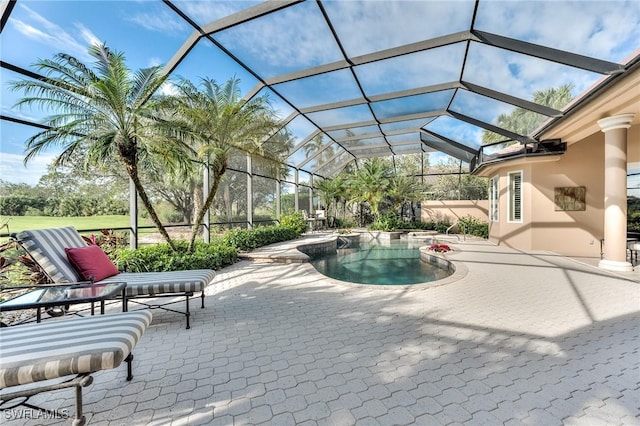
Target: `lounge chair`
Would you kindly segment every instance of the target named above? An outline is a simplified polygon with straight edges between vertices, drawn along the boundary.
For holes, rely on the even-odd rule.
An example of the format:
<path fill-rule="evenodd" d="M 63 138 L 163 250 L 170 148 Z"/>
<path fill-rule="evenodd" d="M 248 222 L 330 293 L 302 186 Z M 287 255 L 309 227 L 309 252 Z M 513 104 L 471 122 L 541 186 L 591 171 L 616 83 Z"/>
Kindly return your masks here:
<path fill-rule="evenodd" d="M 83 414 L 82 388 L 91 384 L 93 380 L 91 374 L 100 370 L 117 368 L 123 361 L 127 362 L 127 382 L 133 378 L 131 362 L 133 358 L 132 351 L 152 320 L 152 314 L 148 309 L 139 311 L 61 320 L 54 320 L 39 324 L 31 324 L 0 328 L 0 405 L 3 410 L 10 410 L 20 405 L 43 412 L 50 418 L 67 418 L 68 413 L 49 410 L 28 403 L 29 398 L 40 393 L 73 387 L 75 390 L 76 410 L 73 426 L 84 425 L 86 420 Z"/>
<path fill-rule="evenodd" d="M 158 308 L 186 315 L 186 328 L 190 329 L 190 319 L 189 300 L 194 293 L 200 292 L 201 302 L 201 308 L 204 308 L 204 288 L 215 278 L 215 271 L 207 269 L 161 272 L 149 272 L 135 273 L 121 272 L 103 279 L 94 282 L 126 282 L 127 300 L 138 303 L 150 308 Z M 40 266 L 53 283 L 70 283 L 83 281 L 89 277 L 84 278 L 69 261 L 65 249 L 89 247 L 74 227 L 63 227 L 47 229 L 22 231 L 13 237 Z M 176 301 L 161 304 L 151 304 L 136 299 L 148 298 L 169 297 L 174 298 L 183 295 L 186 299 L 186 308 L 184 312 L 166 307 Z"/>

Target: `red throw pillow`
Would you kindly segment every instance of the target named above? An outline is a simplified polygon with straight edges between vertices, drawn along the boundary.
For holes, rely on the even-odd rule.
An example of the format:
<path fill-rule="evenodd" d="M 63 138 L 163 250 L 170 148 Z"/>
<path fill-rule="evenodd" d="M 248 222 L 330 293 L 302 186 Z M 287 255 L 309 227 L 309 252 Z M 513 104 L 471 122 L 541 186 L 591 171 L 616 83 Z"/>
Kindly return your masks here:
<path fill-rule="evenodd" d="M 118 274 L 119 271 L 103 250 L 98 245 L 90 245 L 85 247 L 71 248 L 64 248 L 68 259 L 84 280 L 89 280 L 93 278 L 94 283 Z"/>

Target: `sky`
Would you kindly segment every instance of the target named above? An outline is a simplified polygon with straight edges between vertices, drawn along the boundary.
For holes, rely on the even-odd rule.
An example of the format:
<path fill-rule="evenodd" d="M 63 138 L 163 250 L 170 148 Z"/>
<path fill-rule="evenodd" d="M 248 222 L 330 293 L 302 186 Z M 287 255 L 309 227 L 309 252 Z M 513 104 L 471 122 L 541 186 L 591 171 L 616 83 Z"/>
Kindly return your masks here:
<path fill-rule="evenodd" d="M 242 25 L 221 31 L 213 37 L 267 80 L 292 72 L 341 60 L 343 51 L 351 58 L 467 29 L 473 10 L 473 1 L 324 1 L 323 5 L 343 45 L 336 43 L 315 2 L 306 2 Z M 84 61 L 91 61 L 86 52 L 89 44 L 103 42 L 113 49 L 124 52 L 130 69 L 166 64 L 194 31 L 166 5 L 156 0 L 97 1 L 19 0 L 0 37 L 0 56 L 2 60 L 27 69 L 38 59 L 47 59 L 59 52 L 69 53 Z M 621 62 L 640 46 L 640 0 L 615 1 L 481 1 L 476 20 L 477 29 L 615 62 Z M 601 77 L 596 74 L 502 50 L 472 43 L 465 63 L 464 80 L 526 99 L 535 91 L 571 82 L 576 96 Z M 355 67 L 354 71 L 365 93 L 372 96 L 458 79 L 465 52 L 465 44 L 458 43 L 435 49 Z M 0 121 L 0 180 L 35 184 L 59 150 L 53 149 L 33 159 L 25 169 L 23 165 L 25 142 L 36 129 L 4 121 Z M 345 69 L 293 82 L 281 83 L 274 88 L 302 108 L 361 97 L 361 92 L 353 75 Z M 205 76 L 222 82 L 233 76 L 240 78 L 242 93 L 249 93 L 259 81 L 207 40 L 200 40 L 173 74 L 194 80 Z M 197 23 L 203 25 L 256 4 L 249 1 L 177 1 L 173 3 Z M 50 111 L 19 109 L 13 106 L 22 94 L 9 90 L 7 83 L 21 78 L 17 73 L 0 69 L 0 106 L 3 115 L 31 121 L 42 121 Z M 463 92 L 452 100 L 451 108 L 458 111 L 474 111 L 476 118 L 487 121 L 511 110 L 512 106 Z M 428 124 L 427 128 L 454 139 L 461 139 L 474 148 L 480 145 L 481 129 L 441 116 Z M 451 98 L 440 93 L 403 102 L 382 102 L 376 105 L 375 112 L 389 116 L 406 114 L 426 103 L 434 110 L 446 107 Z M 373 118 L 368 108 L 359 106 L 309 115 L 320 124 L 329 126 L 352 121 L 366 121 Z M 302 118 L 292 122 L 289 128 L 300 141 L 315 127 Z M 275 94 L 269 93 L 282 118 L 292 113 L 293 109 Z"/>

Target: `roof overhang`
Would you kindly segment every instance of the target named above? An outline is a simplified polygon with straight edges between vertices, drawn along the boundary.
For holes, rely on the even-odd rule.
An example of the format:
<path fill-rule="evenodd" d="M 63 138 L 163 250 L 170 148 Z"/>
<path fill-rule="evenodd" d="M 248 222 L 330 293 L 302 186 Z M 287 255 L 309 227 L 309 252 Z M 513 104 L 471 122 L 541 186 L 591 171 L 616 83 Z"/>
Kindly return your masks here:
<path fill-rule="evenodd" d="M 604 78 L 595 84 L 593 89 L 587 91 L 587 96 L 577 99 L 568 107 L 564 117 L 555 120 L 539 133 L 539 139 L 561 139 L 569 145 L 573 144 L 601 131 L 597 121 L 603 118 L 625 113 L 636 113 L 632 125 L 640 125 L 640 61 L 636 61 L 624 75 Z"/>

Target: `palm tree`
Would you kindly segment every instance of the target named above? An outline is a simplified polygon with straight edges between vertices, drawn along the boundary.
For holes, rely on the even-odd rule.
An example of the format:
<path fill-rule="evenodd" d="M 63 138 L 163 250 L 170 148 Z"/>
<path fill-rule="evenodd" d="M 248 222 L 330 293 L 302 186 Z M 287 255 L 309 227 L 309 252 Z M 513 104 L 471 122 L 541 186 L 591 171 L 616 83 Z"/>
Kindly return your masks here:
<path fill-rule="evenodd" d="M 387 196 L 391 204 L 392 210 L 401 214 L 403 206 L 408 202 L 415 202 L 420 201 L 423 197 L 423 189 L 421 183 L 411 176 L 395 174 L 389 180 L 389 186 L 387 192 Z"/>
<path fill-rule="evenodd" d="M 139 194 L 140 199 L 156 227 L 171 247 L 175 246 L 159 218 L 141 181 L 139 165 L 154 162 L 161 158 L 166 159 L 165 166 L 172 170 L 178 167 L 184 155 L 180 155 L 184 147 L 177 140 L 163 137 L 156 132 L 154 101 L 148 101 L 165 80 L 158 67 L 147 68 L 132 72 L 126 65 L 123 53 L 110 50 L 105 44 L 89 46 L 88 53 L 96 59 L 92 69 L 74 57 L 63 53 L 56 54 L 51 60 L 39 60 L 34 66 L 45 78 L 41 80 L 24 80 L 10 83 L 13 90 L 21 90 L 26 95 L 15 105 L 20 106 L 38 106 L 56 111 L 43 122 L 50 127 L 27 139 L 25 163 L 44 151 L 53 147 L 62 148 L 62 152 L 54 161 L 53 166 L 57 167 L 73 160 L 75 153 L 84 152 L 85 165 L 105 165 L 116 159 L 121 162 Z"/>
<path fill-rule="evenodd" d="M 547 118 L 528 110 L 521 108 L 516 108 L 508 114 L 500 114 L 495 122 L 497 126 L 521 135 L 526 135 L 540 125 Z M 550 88 L 533 92 L 533 102 L 552 108 L 560 110 L 566 106 L 572 99 L 571 91 L 574 85 L 569 84 L 565 84 L 555 88 Z M 502 141 L 506 137 L 484 130 L 482 138 L 483 144 Z"/>
<path fill-rule="evenodd" d="M 311 156 L 325 147 L 324 138 L 324 133 L 318 133 L 318 134 L 308 141 L 307 141 L 303 147 L 304 152 L 307 157 Z"/>
<path fill-rule="evenodd" d="M 375 218 L 377 219 L 379 215 L 379 205 L 384 197 L 389 184 L 390 175 L 390 167 L 386 162 L 379 158 L 374 158 L 365 162 L 361 168 L 352 176 L 349 182 L 353 199 L 353 201 L 368 203 Z"/>
<path fill-rule="evenodd" d="M 318 182 L 314 182 L 315 187 L 322 201 L 327 208 L 327 218 L 337 217 L 339 203 L 345 201 L 346 183 L 344 175 L 338 175 L 330 179 L 325 179 Z M 335 203 L 335 215 L 332 216 L 332 208 Z"/>
<path fill-rule="evenodd" d="M 193 251 L 202 220 L 212 204 L 221 180 L 227 169 L 232 148 L 239 148 L 247 152 L 261 152 L 263 142 L 281 126 L 275 116 L 267 96 L 259 96 L 245 102 L 240 96 L 239 79 L 231 78 L 222 85 L 211 79 L 203 78 L 199 88 L 185 78 L 177 82 L 178 95 L 165 99 L 163 106 L 176 113 L 170 125 L 175 133 L 195 143 L 196 160 L 208 163 L 213 179 L 209 193 L 198 213 L 191 232 L 189 250 Z"/>
<path fill-rule="evenodd" d="M 336 153 L 336 150 L 333 143 L 330 141 L 325 141 L 325 136 L 323 133 L 319 133 L 306 143 L 303 148 L 306 158 L 312 157 L 318 153 L 316 158 L 316 162 L 319 166 L 323 165 L 334 157 Z"/>

